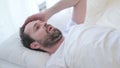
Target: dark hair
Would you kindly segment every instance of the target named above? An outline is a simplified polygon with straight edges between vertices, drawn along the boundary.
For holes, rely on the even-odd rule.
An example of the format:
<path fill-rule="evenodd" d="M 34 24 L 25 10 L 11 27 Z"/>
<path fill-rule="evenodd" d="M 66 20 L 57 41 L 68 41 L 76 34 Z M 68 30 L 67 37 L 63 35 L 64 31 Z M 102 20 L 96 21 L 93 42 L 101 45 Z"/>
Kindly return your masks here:
<path fill-rule="evenodd" d="M 28 48 L 32 50 L 40 51 L 43 52 L 47 52 L 41 49 L 32 49 L 30 46 L 31 43 L 35 41 L 34 39 L 33 39 L 28 35 L 24 33 L 24 28 L 26 27 L 21 27 L 20 30 L 20 35 L 21 41 L 24 47 Z"/>

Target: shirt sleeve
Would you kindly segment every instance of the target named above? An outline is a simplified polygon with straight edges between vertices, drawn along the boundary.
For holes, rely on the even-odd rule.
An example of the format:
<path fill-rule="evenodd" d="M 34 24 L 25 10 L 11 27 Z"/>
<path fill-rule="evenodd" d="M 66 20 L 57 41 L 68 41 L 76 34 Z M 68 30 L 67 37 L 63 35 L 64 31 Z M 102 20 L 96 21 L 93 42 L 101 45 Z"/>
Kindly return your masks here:
<path fill-rule="evenodd" d="M 75 23 L 72 19 L 70 20 L 69 21 L 66 26 L 66 29 L 62 31 L 62 32 L 64 36 L 65 37 L 66 37 L 70 30 L 71 29 L 72 29 L 74 25 L 77 25 L 76 22 Z"/>

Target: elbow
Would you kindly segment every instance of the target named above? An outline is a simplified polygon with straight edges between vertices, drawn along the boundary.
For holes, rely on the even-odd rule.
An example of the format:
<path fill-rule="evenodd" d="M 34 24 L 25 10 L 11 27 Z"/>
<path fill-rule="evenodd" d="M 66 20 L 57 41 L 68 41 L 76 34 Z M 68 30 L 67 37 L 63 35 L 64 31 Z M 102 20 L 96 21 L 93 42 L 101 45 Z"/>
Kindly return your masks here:
<path fill-rule="evenodd" d="M 85 18 L 82 19 L 81 17 L 81 19 L 73 18 L 73 21 L 77 23 L 75 24 L 79 24 L 77 25 L 82 24 L 85 22 Z"/>

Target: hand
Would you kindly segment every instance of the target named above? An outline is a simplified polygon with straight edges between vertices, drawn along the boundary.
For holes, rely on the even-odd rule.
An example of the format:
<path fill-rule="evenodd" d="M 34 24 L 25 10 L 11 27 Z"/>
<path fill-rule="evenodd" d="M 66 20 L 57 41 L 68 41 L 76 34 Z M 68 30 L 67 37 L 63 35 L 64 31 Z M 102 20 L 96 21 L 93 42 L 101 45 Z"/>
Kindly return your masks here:
<path fill-rule="evenodd" d="M 47 21 L 47 16 L 46 12 L 41 12 L 39 13 L 38 13 L 28 17 L 25 22 L 26 23 L 28 23 L 35 20 L 46 21 Z"/>

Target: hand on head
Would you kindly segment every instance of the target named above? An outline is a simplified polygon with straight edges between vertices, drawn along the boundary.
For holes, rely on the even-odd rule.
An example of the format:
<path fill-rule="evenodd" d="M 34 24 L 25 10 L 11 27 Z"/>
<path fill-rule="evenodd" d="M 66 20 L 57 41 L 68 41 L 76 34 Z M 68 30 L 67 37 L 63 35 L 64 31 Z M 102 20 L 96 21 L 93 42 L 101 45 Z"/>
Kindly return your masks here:
<path fill-rule="evenodd" d="M 43 21 L 47 21 L 48 20 L 47 17 L 47 13 L 45 12 L 41 12 L 34 14 L 30 16 L 25 20 L 25 24 L 26 24 L 33 21 L 38 20 Z"/>

